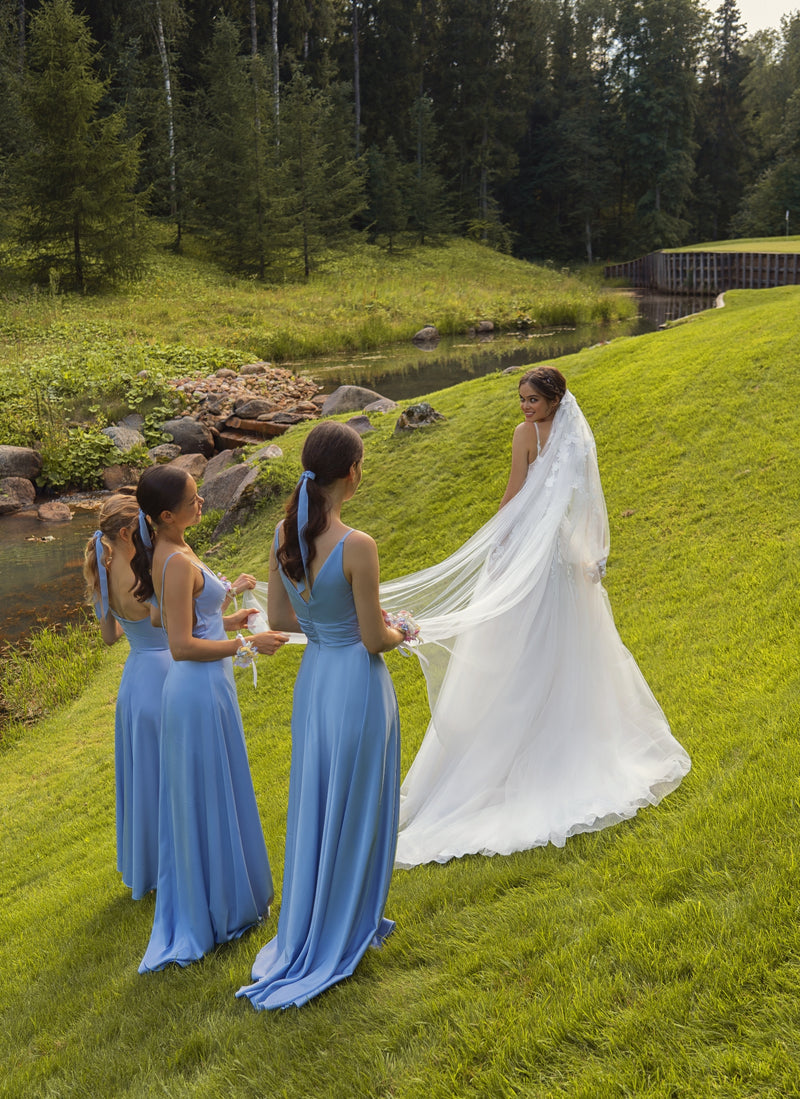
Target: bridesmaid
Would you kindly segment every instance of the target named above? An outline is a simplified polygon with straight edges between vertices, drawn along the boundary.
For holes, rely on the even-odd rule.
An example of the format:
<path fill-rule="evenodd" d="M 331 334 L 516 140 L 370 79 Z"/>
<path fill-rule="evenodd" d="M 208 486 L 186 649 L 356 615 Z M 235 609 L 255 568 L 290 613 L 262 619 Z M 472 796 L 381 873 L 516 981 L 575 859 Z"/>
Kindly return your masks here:
<path fill-rule="evenodd" d="M 156 887 L 158 872 L 159 735 L 162 688 L 171 660 L 166 636 L 161 628 L 152 626 L 149 610 L 132 595 L 136 580 L 130 566 L 134 553 L 132 535 L 138 524 L 139 507 L 132 495 L 116 494 L 104 501 L 99 514 L 99 528 L 86 545 L 84 567 L 88 600 L 94 604 L 104 642 L 110 647 L 125 635 L 130 647 L 118 691 L 115 716 L 115 765 L 117 866 L 125 885 L 131 889 L 133 899 L 139 899 Z"/>
<path fill-rule="evenodd" d="M 251 611 L 244 609 L 222 617 L 229 588 L 198 559 L 184 539 L 185 531 L 200 519 L 202 500 L 191 475 L 165 466 L 154 466 L 143 472 L 136 494 L 146 520 L 134 535 L 137 551 L 132 564 L 138 580 L 137 597 L 145 602 L 155 592 L 173 659 L 163 688 L 159 820 L 159 872 L 153 930 L 139 971 L 159 970 L 171 962 L 184 966 L 203 956 L 217 944 L 237 937 L 267 914 L 273 895 L 271 873 L 253 788 L 232 670 L 232 656 L 247 659 L 253 652 L 273 654 L 287 640 L 283 634 L 267 631 L 248 638 L 227 639 L 226 631 L 244 628 Z M 147 542 L 153 542 L 152 563 Z"/>
<path fill-rule="evenodd" d="M 395 926 L 384 914 L 396 844 L 399 790 L 399 724 L 396 697 L 381 653 L 401 644 L 407 634 L 385 623 L 378 598 L 379 562 L 375 542 L 366 534 L 345 526 L 340 517 L 341 506 L 355 494 L 361 478 L 362 442 L 355 430 L 335 421 L 312 428 L 302 451 L 303 476 L 288 503 L 285 521 L 279 526 L 271 552 L 267 610 L 271 624 L 289 632 L 303 630 L 308 640 L 295 686 L 292 719 L 292 749 L 283 894 L 277 936 L 259 952 L 251 972 L 254 983 L 239 990 L 258 1010 L 299 1006 L 353 972 L 369 945 L 379 946 Z"/>

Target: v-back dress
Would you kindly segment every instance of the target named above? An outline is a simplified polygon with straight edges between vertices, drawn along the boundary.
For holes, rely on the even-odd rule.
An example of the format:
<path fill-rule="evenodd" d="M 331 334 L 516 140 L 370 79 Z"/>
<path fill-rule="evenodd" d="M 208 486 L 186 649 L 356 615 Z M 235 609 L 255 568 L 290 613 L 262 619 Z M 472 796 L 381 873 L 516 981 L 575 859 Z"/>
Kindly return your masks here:
<path fill-rule="evenodd" d="M 123 618 L 111 609 L 111 613 L 122 628 L 130 647 L 118 690 L 115 718 L 115 764 L 117 867 L 126 886 L 131 889 L 133 899 L 139 899 L 156 887 L 158 872 L 158 814 L 160 737 L 162 689 L 171 661 L 165 630 L 151 624 L 149 616 L 139 621 Z"/>
<path fill-rule="evenodd" d="M 230 657 L 212 661 L 173 661 L 165 679 L 162 702 L 159 821 L 159 873 L 152 935 L 138 972 L 160 969 L 171 962 L 186 966 L 220 943 L 236 938 L 265 915 L 273 897 L 272 878 L 251 776 Z M 221 609 L 226 593 L 225 585 L 208 569 L 192 561 L 203 572 L 204 586 L 193 602 L 196 621 L 192 636 L 213 640 L 226 640 Z M 162 584 L 170 582 L 166 567 L 174 553 L 165 561 Z"/>
<path fill-rule="evenodd" d="M 253 983 L 238 990 L 259 1010 L 299 1006 L 353 972 L 369 945 L 380 945 L 395 925 L 383 915 L 392 871 L 398 823 L 399 783 L 399 720 L 395 692 L 382 655 L 369 653 L 361 640 L 351 586 L 343 573 L 342 558 L 346 534 L 321 565 L 307 603 L 281 569 L 281 577 L 308 642 L 295 685 L 292 719 L 292 749 L 284 879 L 277 935 L 259 953 L 252 968 Z"/>

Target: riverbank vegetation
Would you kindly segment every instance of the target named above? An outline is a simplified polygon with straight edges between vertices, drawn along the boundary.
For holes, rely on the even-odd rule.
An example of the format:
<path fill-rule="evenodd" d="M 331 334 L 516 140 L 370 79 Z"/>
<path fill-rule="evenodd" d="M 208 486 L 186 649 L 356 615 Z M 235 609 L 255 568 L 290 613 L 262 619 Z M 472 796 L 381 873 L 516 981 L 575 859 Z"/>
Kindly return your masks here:
<path fill-rule="evenodd" d="M 200 245 L 186 239 L 183 255 L 161 248 L 151 253 L 147 275 L 139 281 L 100 296 L 79 296 L 7 286 L 0 323 L 0 439 L 3 443 L 41 448 L 44 461 L 42 484 L 54 487 L 96 484 L 103 467 L 119 459 L 119 453 L 100 429 L 133 411 L 145 416 L 144 433 L 149 446 L 164 440 L 157 427 L 181 408 L 181 398 L 168 383 L 177 378 L 200 375 L 257 359 L 281 362 L 341 351 L 367 350 L 412 337 L 425 323 L 434 323 L 443 335 L 467 332 L 480 321 L 491 321 L 497 329 L 527 331 L 548 326 L 609 323 L 635 315 L 635 302 L 610 290 L 594 276 L 579 277 L 521 261 L 466 240 L 452 239 L 434 248 L 411 247 L 391 253 L 353 237 L 349 247 L 327 254 L 325 268 L 310 281 L 269 288 L 257 281 L 226 275 Z"/>
<path fill-rule="evenodd" d="M 382 952 L 370 952 L 352 977 L 301 1010 L 259 1015 L 233 996 L 277 919 L 189 967 L 141 977 L 136 972 L 152 923 L 153 898 L 133 904 L 114 870 L 113 710 L 124 650 L 103 651 L 92 686 L 77 700 L 24 734 L 1 756 L 0 1049 L 5 1066 L 0 1095 L 257 1096 L 367 1095 L 400 1098 L 526 1094 L 553 1097 L 792 1095 L 800 1046 L 796 1007 L 800 926 L 797 919 L 799 642 L 797 449 L 800 353 L 795 335 L 799 289 L 727 293 L 725 305 L 658 334 L 618 340 L 559 361 L 595 433 L 611 522 L 612 548 L 606 584 L 620 630 L 694 763 L 679 790 L 632 821 L 552 847 L 501 858 L 476 858 L 394 873 L 388 907 L 398 929 Z M 376 431 L 366 436 L 364 481 L 345 518 L 377 536 L 386 578 L 431 562 L 454 548 L 493 512 L 504 488 L 517 409 L 515 378 L 496 374 L 431 395 L 446 421 L 432 429 L 394 437 L 392 417 L 372 416 Z M 258 689 L 242 674 L 239 689 L 256 789 L 280 897 L 289 761 L 291 690 L 301 652 L 291 647 L 259 665 Z M 427 710 L 417 662 L 389 654 L 401 706 L 404 769 L 425 731 Z M 257 515 L 215 564 L 263 574 L 278 505 Z M 305 428 L 284 435 L 285 464 L 295 466 Z"/>

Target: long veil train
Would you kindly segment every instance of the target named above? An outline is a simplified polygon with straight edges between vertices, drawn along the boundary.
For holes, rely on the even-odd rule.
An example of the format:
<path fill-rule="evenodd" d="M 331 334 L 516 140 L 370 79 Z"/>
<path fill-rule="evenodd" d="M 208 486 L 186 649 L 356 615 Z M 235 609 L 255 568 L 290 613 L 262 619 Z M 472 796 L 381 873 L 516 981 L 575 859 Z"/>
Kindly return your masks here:
<path fill-rule="evenodd" d="M 548 441 L 516 496 L 448 558 L 434 566 L 381 585 L 381 603 L 387 610 L 409 610 L 419 622 L 422 642 L 415 647 L 427 682 L 432 721 L 401 789 L 400 826 L 396 862 L 400 867 L 472 854 L 505 854 L 549 843 L 562 846 L 568 836 L 618 823 L 672 791 L 691 767 L 688 755 L 672 736 L 665 716 L 617 632 L 602 581 L 609 544 L 608 523 L 592 433 L 572 394 L 567 392 L 556 413 Z"/>

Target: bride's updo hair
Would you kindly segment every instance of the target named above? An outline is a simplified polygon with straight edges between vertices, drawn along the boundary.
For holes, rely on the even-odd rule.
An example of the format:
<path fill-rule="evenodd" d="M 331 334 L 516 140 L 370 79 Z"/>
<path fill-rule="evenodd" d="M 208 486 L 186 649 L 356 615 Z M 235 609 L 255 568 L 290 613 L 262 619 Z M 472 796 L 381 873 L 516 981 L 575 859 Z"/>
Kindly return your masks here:
<path fill-rule="evenodd" d="M 328 526 L 329 501 L 324 489 L 335 481 L 347 477 L 353 465 L 363 458 L 363 441 L 353 428 L 336 421 L 327 421 L 314 427 L 306 437 L 301 456 L 303 468 L 314 473 L 315 477 L 305 482 L 308 499 L 308 522 L 304 532 L 308 547 L 308 565 L 313 561 L 316 551 L 315 542 Z M 297 516 L 300 485 L 298 485 L 287 502 L 284 526 L 284 541 L 277 551 L 277 558 L 285 573 L 294 581 L 303 580 L 304 571 L 298 536 Z"/>
<path fill-rule="evenodd" d="M 548 401 L 559 403 L 566 393 L 567 385 L 566 380 L 559 370 L 551 367 L 539 367 L 527 372 L 520 378 L 519 385 L 527 384 L 534 388 Z"/>
<path fill-rule="evenodd" d="M 127 528 L 133 530 L 137 528 L 139 507 L 133 495 L 122 490 L 107 498 L 101 507 L 98 518 L 98 528 L 102 536 L 101 540 L 105 567 L 109 566 L 113 550 L 113 542 L 119 537 L 121 530 Z M 87 543 L 84 556 L 83 574 L 86 585 L 86 598 L 88 603 L 93 603 L 99 594 L 100 586 L 95 538 L 93 534 Z"/>
<path fill-rule="evenodd" d="M 164 510 L 174 511 L 184 498 L 189 475 L 182 470 L 163 465 L 156 465 L 148 468 L 142 473 L 136 491 L 138 506 L 144 514 L 148 532 L 152 542 L 158 518 Z M 132 536 L 135 552 L 130 566 L 137 580 L 134 592 L 135 597 L 142 602 L 149 600 L 154 592 L 151 569 L 151 552 L 142 540 L 139 530 L 138 521 Z"/>

